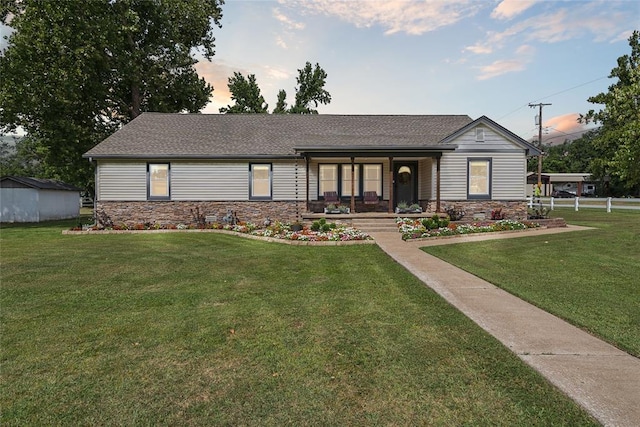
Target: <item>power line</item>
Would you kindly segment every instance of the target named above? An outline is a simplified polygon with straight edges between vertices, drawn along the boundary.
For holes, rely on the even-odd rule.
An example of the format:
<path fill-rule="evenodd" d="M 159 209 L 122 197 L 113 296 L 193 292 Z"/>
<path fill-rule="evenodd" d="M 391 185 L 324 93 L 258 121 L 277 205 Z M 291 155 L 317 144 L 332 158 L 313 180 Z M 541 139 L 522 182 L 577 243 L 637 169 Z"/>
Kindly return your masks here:
<path fill-rule="evenodd" d="M 591 128 L 569 133 L 564 132 L 553 127 L 548 127 L 548 128 L 560 133 L 564 135 L 565 136 L 569 136 L 577 134 L 585 133 L 594 130 L 598 129 L 602 126 L 598 126 L 600 127 Z M 547 138 L 547 140 L 552 139 L 559 137 L 560 136 L 555 136 Z"/>
<path fill-rule="evenodd" d="M 531 102 L 531 103 L 536 102 L 564 93 L 595 82 L 609 77 L 607 76 L 602 76 L 597 78 L 581 84 L 572 87 L 567 89 L 562 90 L 553 94 L 542 97 Z M 527 103 L 500 117 L 496 120 L 500 120 L 524 108 L 529 106 L 530 103 Z"/>
<path fill-rule="evenodd" d="M 540 101 L 569 91 L 595 82 L 609 77 L 607 76 L 603 76 L 592 80 L 575 86 L 555 93 L 538 99 L 533 101 L 534 102 Z"/>

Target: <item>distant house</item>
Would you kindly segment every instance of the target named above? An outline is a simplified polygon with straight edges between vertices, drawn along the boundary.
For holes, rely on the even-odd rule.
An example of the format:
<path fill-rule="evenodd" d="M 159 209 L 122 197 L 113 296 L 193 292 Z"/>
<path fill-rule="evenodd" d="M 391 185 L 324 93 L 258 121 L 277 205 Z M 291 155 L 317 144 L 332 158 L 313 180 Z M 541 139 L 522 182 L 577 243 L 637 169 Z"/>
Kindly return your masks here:
<path fill-rule="evenodd" d="M 337 197 L 337 203 L 350 207 L 352 213 L 371 211 L 392 213 L 399 203 L 419 204 L 425 212 L 441 211 L 447 206 L 456 206 L 471 213 L 500 208 L 511 218 L 526 218 L 526 161 L 528 156 L 538 155 L 539 151 L 523 139 L 486 117 L 475 120 L 463 115 L 389 116 L 377 115 L 273 115 L 266 114 L 218 115 L 144 113 L 83 155 L 96 164 L 96 209 L 114 222 L 189 222 L 196 209 L 201 214 L 221 218 L 229 211 L 235 211 L 240 220 L 262 222 L 265 218 L 293 220 L 308 212 L 322 212 L 327 196 Z"/>
<path fill-rule="evenodd" d="M 79 217 L 80 210 L 80 189 L 71 185 L 57 181 L 37 178 L 9 176 L 3 176 L 0 180 L 0 222 L 37 222 L 73 218 Z"/>
<path fill-rule="evenodd" d="M 579 196 L 596 196 L 596 184 L 590 173 L 545 173 L 541 173 L 542 193 L 543 196 L 552 196 L 555 192 L 564 191 Z M 527 188 L 527 195 L 530 196 L 533 194 L 533 185 L 537 184 L 537 174 L 533 172 L 527 173 L 528 183 L 532 185 Z"/>

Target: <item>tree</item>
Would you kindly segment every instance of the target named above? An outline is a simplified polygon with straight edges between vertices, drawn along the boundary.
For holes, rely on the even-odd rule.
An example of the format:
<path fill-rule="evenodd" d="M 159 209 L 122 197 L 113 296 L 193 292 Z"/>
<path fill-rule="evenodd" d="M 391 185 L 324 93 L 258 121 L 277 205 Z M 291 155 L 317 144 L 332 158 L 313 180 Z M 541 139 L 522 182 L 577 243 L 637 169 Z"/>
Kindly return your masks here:
<path fill-rule="evenodd" d="M 222 0 L 169 0 L 165 1 L 131 0 L 107 0 L 86 2 L 61 0 L 55 2 L 32 0 L 15 0 L 0 15 L 15 31 L 9 36 L 7 48 L 0 58 L 0 130 L 10 131 L 22 126 L 36 146 L 36 151 L 45 175 L 87 187 L 93 179 L 92 165 L 81 157 L 84 152 L 144 111 L 175 112 L 197 112 L 205 106 L 213 90 L 195 71 L 192 50 L 198 48 L 209 61 L 214 54 L 214 38 L 210 22 L 220 26 Z"/>
<path fill-rule="evenodd" d="M 42 168 L 37 159 L 34 145 L 28 136 L 25 137 L 13 135 L 5 136 L 0 135 L 0 175 L 29 176 L 39 176 L 42 172 Z"/>
<path fill-rule="evenodd" d="M 290 113 L 295 114 L 318 114 L 318 111 L 310 107 L 311 103 L 317 108 L 319 104 L 329 104 L 331 100 L 331 96 L 329 92 L 324 89 L 325 81 L 327 77 L 327 73 L 317 63 L 313 69 L 310 62 L 306 62 L 305 67 L 298 70 L 299 74 L 297 81 L 295 104 L 290 108 Z"/>
<path fill-rule="evenodd" d="M 240 72 L 234 72 L 234 76 L 228 79 L 228 87 L 232 95 L 231 99 L 235 101 L 235 105 L 220 108 L 219 113 L 268 113 L 268 105 L 265 101 L 256 82 L 256 78 L 254 74 L 250 74 L 247 79 Z"/>
<path fill-rule="evenodd" d="M 273 111 L 273 114 L 283 114 L 287 113 L 287 108 L 286 97 L 287 95 L 285 90 L 280 90 L 278 93 L 277 103 L 276 106 Z"/>
<path fill-rule="evenodd" d="M 598 111 L 593 109 L 580 117 L 581 122 L 593 122 L 601 125 L 597 136 L 593 142 L 602 155 L 593 172 L 601 179 L 607 176 L 620 182 L 624 189 L 636 195 L 640 195 L 640 31 L 635 30 L 629 40 L 632 54 L 619 57 L 617 61 L 617 67 L 611 70 L 610 78 L 617 78 L 616 82 L 609 87 L 607 92 L 588 98 L 588 102 L 605 105 L 603 109 Z"/>
<path fill-rule="evenodd" d="M 296 97 L 295 103 L 287 111 L 286 91 L 281 89 L 278 93 L 277 103 L 272 114 L 318 114 L 317 110 L 311 108 L 311 104 L 316 107 L 320 104 L 329 104 L 332 96 L 324 88 L 327 73 L 317 63 L 313 69 L 311 63 L 307 62 L 304 68 L 298 70 L 299 74 L 297 78 Z M 255 75 L 251 74 L 246 78 L 240 73 L 234 71 L 234 76 L 229 79 L 228 87 L 232 95 L 231 99 L 235 101 L 235 105 L 219 108 L 220 113 L 268 113 L 268 108 L 256 82 Z"/>

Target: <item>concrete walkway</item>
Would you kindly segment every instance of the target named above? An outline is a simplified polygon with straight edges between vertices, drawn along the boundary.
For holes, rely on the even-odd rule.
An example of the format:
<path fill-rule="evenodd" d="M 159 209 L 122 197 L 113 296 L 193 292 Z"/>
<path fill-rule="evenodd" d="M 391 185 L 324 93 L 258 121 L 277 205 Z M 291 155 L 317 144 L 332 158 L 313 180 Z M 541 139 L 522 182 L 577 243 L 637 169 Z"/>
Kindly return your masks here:
<path fill-rule="evenodd" d="M 424 252 L 418 248 L 425 246 L 473 241 L 499 239 L 584 230 L 584 227 L 571 226 L 560 229 L 541 229 L 505 234 L 496 233 L 471 235 L 453 239 L 407 242 L 402 241 L 399 232 L 374 232 L 370 233 L 385 252 L 511 350 L 584 408 L 605 426 L 640 426 L 640 360 L 596 338 L 589 334 L 485 281 Z"/>

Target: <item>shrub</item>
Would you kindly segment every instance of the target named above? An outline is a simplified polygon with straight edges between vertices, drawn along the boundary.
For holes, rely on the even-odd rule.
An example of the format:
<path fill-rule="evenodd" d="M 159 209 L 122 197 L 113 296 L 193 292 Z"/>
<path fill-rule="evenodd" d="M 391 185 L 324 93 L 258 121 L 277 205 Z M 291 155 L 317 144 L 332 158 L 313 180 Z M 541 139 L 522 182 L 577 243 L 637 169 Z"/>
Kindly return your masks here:
<path fill-rule="evenodd" d="M 504 213 L 502 212 L 502 208 L 498 208 L 491 211 L 491 219 L 494 220 L 503 220 L 505 217 Z"/>
<path fill-rule="evenodd" d="M 462 219 L 465 216 L 466 212 L 454 206 L 453 207 L 449 207 L 445 208 L 445 211 L 448 215 L 451 221 L 458 221 Z"/>

